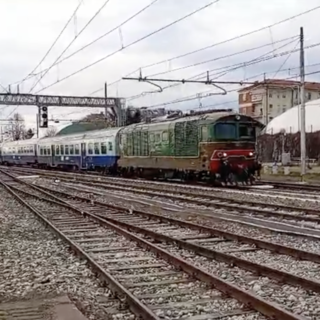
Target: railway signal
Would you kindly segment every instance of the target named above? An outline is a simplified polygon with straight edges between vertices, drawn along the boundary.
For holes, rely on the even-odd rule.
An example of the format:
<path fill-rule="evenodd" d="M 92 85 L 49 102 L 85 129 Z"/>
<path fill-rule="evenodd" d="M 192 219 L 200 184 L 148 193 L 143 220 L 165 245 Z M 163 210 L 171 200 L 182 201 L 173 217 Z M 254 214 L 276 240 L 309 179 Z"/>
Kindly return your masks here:
<path fill-rule="evenodd" d="M 43 106 L 39 108 L 40 120 L 39 118 L 40 122 L 39 127 L 42 128 L 48 128 L 48 107 L 44 106 Z"/>

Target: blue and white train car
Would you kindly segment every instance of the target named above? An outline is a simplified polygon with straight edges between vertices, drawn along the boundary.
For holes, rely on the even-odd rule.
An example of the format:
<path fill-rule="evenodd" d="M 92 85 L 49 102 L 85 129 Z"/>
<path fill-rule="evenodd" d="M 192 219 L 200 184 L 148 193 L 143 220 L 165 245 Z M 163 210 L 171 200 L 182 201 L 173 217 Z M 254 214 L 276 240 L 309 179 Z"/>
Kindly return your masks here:
<path fill-rule="evenodd" d="M 5 142 L 1 144 L 1 163 L 8 165 L 37 165 L 37 144 L 40 139 L 28 139 L 26 140 L 21 140 L 17 141 Z"/>
<path fill-rule="evenodd" d="M 118 134 L 121 128 L 109 128 L 81 133 L 40 139 L 38 145 L 38 161 L 40 167 L 54 167 L 85 170 L 102 170 L 115 168 L 119 157 L 119 153 L 118 142 L 119 136 Z"/>

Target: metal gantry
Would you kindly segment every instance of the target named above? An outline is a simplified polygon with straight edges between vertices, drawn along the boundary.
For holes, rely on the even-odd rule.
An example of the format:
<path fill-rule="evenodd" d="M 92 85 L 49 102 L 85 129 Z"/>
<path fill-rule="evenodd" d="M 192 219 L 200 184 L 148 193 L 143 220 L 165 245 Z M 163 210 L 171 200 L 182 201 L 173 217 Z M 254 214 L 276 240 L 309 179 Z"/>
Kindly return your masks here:
<path fill-rule="evenodd" d="M 23 105 L 48 106 L 59 107 L 59 106 L 68 107 L 116 107 L 120 106 L 121 102 L 120 98 L 91 97 L 71 96 L 42 95 L 23 94 L 5 93 L 0 93 L 0 105 Z"/>

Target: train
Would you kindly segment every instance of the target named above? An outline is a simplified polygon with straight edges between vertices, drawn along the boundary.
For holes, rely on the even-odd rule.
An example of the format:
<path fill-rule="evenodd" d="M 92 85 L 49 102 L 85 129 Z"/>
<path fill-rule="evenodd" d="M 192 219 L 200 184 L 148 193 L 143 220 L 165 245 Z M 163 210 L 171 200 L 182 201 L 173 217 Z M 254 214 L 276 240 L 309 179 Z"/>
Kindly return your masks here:
<path fill-rule="evenodd" d="M 230 110 L 218 110 L 214 112 L 184 115 L 170 118 L 162 121 L 136 123 L 124 127 L 110 128 L 38 139 L 32 139 L 1 143 L 0 149 L 0 161 L 1 165 L 29 166 L 46 169 L 55 169 L 73 171 L 97 171 L 104 174 L 126 177 L 136 177 L 150 179 L 178 179 L 188 181 L 205 181 L 213 183 L 234 184 L 240 182 L 252 184 L 260 171 L 261 166 L 255 153 L 256 138 L 263 128 L 263 124 L 248 116 L 236 113 Z"/>

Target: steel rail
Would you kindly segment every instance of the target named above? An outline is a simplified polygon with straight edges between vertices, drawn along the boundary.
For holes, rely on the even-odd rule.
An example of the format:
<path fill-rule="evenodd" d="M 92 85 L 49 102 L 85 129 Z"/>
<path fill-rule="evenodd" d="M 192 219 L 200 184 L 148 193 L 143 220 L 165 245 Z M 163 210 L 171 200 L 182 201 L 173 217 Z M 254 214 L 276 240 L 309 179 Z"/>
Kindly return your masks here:
<path fill-rule="evenodd" d="M 117 225 L 103 219 L 95 215 L 77 208 L 67 203 L 63 203 L 63 200 L 57 201 L 57 197 L 51 195 L 54 200 L 48 199 L 40 199 L 47 202 L 60 205 L 77 213 L 93 219 L 103 226 L 110 228 L 129 239 L 134 241 L 143 247 L 151 251 L 182 270 L 197 279 L 212 285 L 220 291 L 230 296 L 272 319 L 291 320 L 306 320 L 306 318 L 295 315 L 276 304 L 267 301 L 228 282 L 208 273 L 207 272 L 155 245 L 131 233 Z M 27 203 L 12 190 L 12 188 L 1 182 L 2 185 L 24 205 L 25 205 L 57 233 L 62 236 L 64 234 L 56 228 L 39 212 Z M 109 274 L 106 273 L 99 265 L 95 264 L 95 266 L 102 274 L 106 280 L 111 282 L 111 286 L 122 293 L 128 291 Z M 144 307 L 129 291 L 127 296 L 129 305 L 136 313 L 138 308 L 139 315 L 145 314 L 148 310 L 140 310 L 141 307 Z M 65 236 L 61 237 L 68 242 L 73 248 L 90 262 L 94 262 L 83 250 Z M 26 193 L 35 198 L 39 197 L 26 191 L 18 190 L 21 192 Z M 148 315 L 147 319 L 158 319 Z M 34 185 L 23 182 L 32 187 Z"/>
<path fill-rule="evenodd" d="M 193 251 L 203 256 L 227 263 L 260 275 L 293 285 L 297 285 L 316 292 L 320 293 L 320 282 L 305 278 L 300 277 L 290 273 L 262 265 L 257 264 L 244 259 L 238 258 L 232 255 L 223 253 L 213 249 L 210 249 L 175 238 L 168 236 L 137 226 L 105 216 L 102 214 L 95 214 L 96 216 L 121 226 L 150 236 L 157 240 L 171 243 L 175 243 L 182 248 Z M 320 255 L 315 253 L 305 251 L 256 239 L 237 235 L 230 233 L 172 218 L 163 217 L 149 212 L 133 209 L 131 213 L 149 218 L 150 219 L 173 224 L 207 233 L 213 236 L 219 236 L 232 241 L 254 245 L 258 248 L 292 256 L 298 259 L 302 259 L 320 263 Z M 91 200 L 80 196 L 75 196 L 59 191 L 49 189 L 45 187 L 37 188 L 37 190 L 46 192 L 44 193 L 50 196 L 50 192 L 86 202 L 91 204 Z M 114 209 L 126 213 L 129 211 L 122 207 L 105 203 L 98 200 L 94 200 L 94 204 L 105 208 Z M 57 198 L 60 202 L 64 200 Z M 65 201 L 66 204 L 73 205 Z"/>

